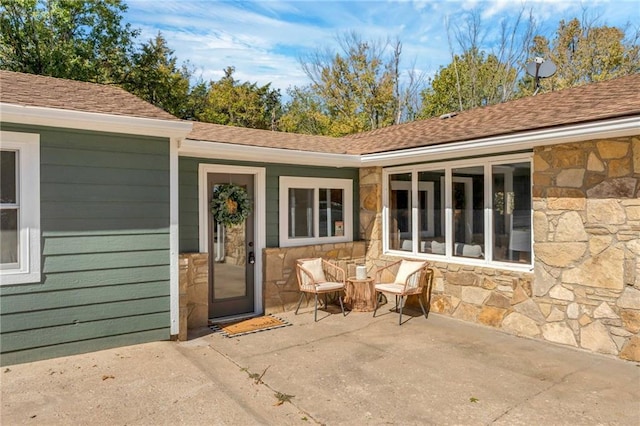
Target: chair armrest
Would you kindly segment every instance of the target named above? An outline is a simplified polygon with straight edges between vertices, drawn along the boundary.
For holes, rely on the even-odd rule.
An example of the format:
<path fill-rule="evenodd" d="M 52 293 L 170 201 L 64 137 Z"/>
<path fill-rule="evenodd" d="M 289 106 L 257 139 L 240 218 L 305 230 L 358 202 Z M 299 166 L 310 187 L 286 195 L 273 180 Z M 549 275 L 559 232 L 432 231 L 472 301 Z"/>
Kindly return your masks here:
<path fill-rule="evenodd" d="M 330 262 L 324 259 L 322 259 L 323 267 L 328 270 L 332 270 L 333 272 L 333 276 L 336 280 L 338 282 L 346 283 L 346 274 L 345 270 L 337 265 Z M 326 271 L 325 274 L 326 276 Z"/>
<path fill-rule="evenodd" d="M 378 283 L 385 282 L 389 280 L 382 280 L 382 275 L 386 272 L 390 273 L 395 279 L 395 273 L 391 272 L 390 271 L 390 269 L 396 266 L 401 263 L 402 260 L 401 260 L 394 262 L 386 266 L 378 268 L 375 273 L 375 282 Z"/>

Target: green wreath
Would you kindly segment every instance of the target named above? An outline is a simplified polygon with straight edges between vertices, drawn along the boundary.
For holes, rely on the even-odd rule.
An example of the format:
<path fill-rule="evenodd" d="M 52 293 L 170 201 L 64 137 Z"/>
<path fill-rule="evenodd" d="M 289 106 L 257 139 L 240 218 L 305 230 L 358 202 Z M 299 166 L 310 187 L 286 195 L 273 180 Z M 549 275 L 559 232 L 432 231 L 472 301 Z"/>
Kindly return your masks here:
<path fill-rule="evenodd" d="M 251 214 L 251 203 L 247 192 L 244 188 L 234 184 L 223 184 L 215 187 L 213 191 L 213 196 L 210 205 L 210 210 L 215 221 L 227 225 L 236 225 L 242 223 Z"/>

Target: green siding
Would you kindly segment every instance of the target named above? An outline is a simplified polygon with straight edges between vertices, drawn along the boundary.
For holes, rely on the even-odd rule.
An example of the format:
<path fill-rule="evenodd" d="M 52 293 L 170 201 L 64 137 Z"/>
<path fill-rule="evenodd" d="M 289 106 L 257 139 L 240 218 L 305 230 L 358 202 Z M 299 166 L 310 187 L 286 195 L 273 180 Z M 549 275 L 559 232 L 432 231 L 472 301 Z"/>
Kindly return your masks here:
<path fill-rule="evenodd" d="M 279 247 L 278 227 L 279 215 L 279 176 L 286 176 L 353 179 L 353 217 L 354 221 L 353 232 L 353 239 L 357 240 L 359 236 L 359 172 L 357 168 L 337 168 L 243 162 L 222 161 L 185 157 L 180 157 L 179 162 L 179 196 L 180 200 L 179 217 L 180 252 L 197 252 L 199 248 L 198 209 L 198 165 L 202 163 L 260 167 L 266 168 L 266 240 L 267 247 Z"/>
<path fill-rule="evenodd" d="M 3 130 L 39 133 L 41 146 L 41 215 L 42 283 L 0 286 L 0 342 L 3 364 L 10 364 L 170 338 L 169 267 L 169 139 L 9 125 L 2 123 Z"/>

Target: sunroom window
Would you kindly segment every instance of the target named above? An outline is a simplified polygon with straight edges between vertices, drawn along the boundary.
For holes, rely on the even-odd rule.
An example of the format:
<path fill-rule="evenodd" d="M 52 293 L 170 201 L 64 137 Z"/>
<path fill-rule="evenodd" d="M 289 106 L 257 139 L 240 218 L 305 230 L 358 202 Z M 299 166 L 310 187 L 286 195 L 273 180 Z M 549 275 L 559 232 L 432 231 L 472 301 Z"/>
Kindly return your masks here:
<path fill-rule="evenodd" d="M 385 169 L 385 250 L 391 253 L 395 251 L 420 257 L 457 260 L 461 262 L 478 264 L 495 263 L 517 264 L 528 268 L 531 264 L 531 155 L 513 156 Z"/>
<path fill-rule="evenodd" d="M 280 227 L 280 243 L 281 247 L 331 242 L 343 242 L 352 240 L 352 181 L 348 179 L 335 179 L 288 177 L 282 176 L 280 180 Z"/>

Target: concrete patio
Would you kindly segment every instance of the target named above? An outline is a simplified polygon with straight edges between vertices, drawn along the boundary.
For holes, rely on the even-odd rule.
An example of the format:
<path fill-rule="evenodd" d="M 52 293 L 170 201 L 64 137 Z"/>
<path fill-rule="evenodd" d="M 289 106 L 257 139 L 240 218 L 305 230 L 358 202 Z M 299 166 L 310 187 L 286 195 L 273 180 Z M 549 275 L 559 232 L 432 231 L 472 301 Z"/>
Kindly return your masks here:
<path fill-rule="evenodd" d="M 318 312 L 322 319 L 314 324 L 312 309 L 295 316 L 290 312 L 281 315 L 291 326 L 234 338 L 210 333 L 186 342 L 158 342 L 6 367 L 2 371 L 2 424 L 124 424 L 131 425 L 188 424 L 218 424 L 241 425 L 266 424 L 403 424 L 473 425 L 484 424 L 511 425 L 523 424 L 574 425 L 640 425 L 640 364 L 504 334 L 499 331 L 431 313 L 428 319 L 416 315 L 399 328 L 396 315 L 385 306 L 374 319 L 370 313 L 350 313 L 345 317 Z"/>

